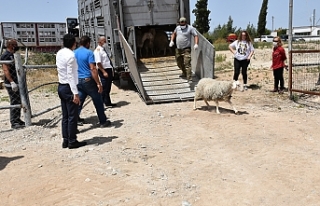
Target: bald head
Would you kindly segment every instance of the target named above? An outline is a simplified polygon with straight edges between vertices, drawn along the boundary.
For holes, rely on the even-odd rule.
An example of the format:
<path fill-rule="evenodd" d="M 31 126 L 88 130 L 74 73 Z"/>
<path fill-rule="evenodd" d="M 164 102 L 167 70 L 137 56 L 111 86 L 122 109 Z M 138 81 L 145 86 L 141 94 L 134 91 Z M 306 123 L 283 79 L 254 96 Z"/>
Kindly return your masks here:
<path fill-rule="evenodd" d="M 106 38 L 104 36 L 100 36 L 98 39 L 98 43 L 101 47 L 102 46 L 106 43 Z"/>

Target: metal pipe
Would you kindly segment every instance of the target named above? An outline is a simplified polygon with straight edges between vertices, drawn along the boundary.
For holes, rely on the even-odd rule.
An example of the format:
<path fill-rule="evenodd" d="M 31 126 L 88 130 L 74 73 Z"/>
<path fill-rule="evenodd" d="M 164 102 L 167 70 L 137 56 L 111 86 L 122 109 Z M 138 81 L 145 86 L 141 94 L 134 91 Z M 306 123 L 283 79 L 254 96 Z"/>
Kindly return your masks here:
<path fill-rule="evenodd" d="M 289 31 L 288 38 L 289 42 L 288 46 L 289 58 L 289 86 L 288 84 L 289 90 L 289 96 L 292 97 L 292 29 L 293 11 L 293 0 L 290 0 L 289 3 L 289 26 L 288 24 Z"/>
<path fill-rule="evenodd" d="M 2 106 L 1 105 L 0 110 L 5 109 L 10 109 L 17 108 L 21 108 L 21 105 L 10 105 L 8 106 Z"/>
<path fill-rule="evenodd" d="M 57 66 L 55 65 L 24 65 L 23 67 L 27 68 L 28 69 L 44 69 L 53 68 L 57 68 Z"/>
<path fill-rule="evenodd" d="M 21 106 L 23 109 L 24 117 L 26 126 L 31 126 L 31 108 L 28 94 L 27 89 L 26 78 L 26 74 L 25 70 L 22 65 L 22 62 L 21 57 L 19 53 L 14 53 L 15 66 L 16 68 L 18 80 L 19 91 L 21 99 Z"/>
<path fill-rule="evenodd" d="M 184 17 L 184 0 L 180 0 L 180 17 Z M 190 20 L 191 19 L 187 20 L 190 21 Z"/>

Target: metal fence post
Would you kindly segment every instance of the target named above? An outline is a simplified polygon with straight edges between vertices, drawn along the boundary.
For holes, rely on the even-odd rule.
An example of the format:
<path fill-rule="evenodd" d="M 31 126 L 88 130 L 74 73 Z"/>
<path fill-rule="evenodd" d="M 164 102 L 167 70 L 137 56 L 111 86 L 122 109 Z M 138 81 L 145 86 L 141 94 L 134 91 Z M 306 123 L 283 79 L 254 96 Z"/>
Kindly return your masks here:
<path fill-rule="evenodd" d="M 22 65 L 22 62 L 21 57 L 19 53 L 14 53 L 15 65 L 17 73 L 18 80 L 19 90 L 21 101 L 21 103 L 22 111 L 24 115 L 25 125 L 27 126 L 31 126 L 31 108 L 28 93 L 26 81 L 26 74 L 25 70 Z"/>

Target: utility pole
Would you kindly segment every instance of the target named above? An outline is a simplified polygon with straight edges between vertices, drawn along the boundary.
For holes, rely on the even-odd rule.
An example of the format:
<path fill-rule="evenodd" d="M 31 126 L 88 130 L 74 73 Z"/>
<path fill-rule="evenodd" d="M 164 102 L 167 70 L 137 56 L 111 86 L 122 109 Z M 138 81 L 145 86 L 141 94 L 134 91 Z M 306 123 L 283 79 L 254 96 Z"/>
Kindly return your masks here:
<path fill-rule="evenodd" d="M 315 13 L 316 15 L 315 11 L 316 12 L 314 8 L 313 13 L 313 21 L 312 25 L 314 28 L 315 24 L 315 19 L 316 21 Z"/>
<path fill-rule="evenodd" d="M 272 31 L 274 31 L 274 16 L 272 16 Z"/>

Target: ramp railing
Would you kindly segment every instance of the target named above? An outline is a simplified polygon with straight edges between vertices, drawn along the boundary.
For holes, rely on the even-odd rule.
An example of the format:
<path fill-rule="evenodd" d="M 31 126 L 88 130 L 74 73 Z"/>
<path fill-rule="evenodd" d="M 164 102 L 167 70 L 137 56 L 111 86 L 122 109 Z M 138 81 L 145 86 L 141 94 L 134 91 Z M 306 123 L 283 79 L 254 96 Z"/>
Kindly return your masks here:
<path fill-rule="evenodd" d="M 215 49 L 213 45 L 201 34 L 197 31 L 199 39 L 198 48 L 197 50 L 194 50 L 192 45 L 191 62 L 193 72 L 201 79 L 202 78 L 214 78 L 214 74 L 215 56 Z M 194 40 L 192 37 L 192 44 L 193 46 L 194 44 Z"/>
<path fill-rule="evenodd" d="M 142 83 L 140 74 L 138 70 L 137 62 L 135 56 L 135 55 L 129 44 L 121 32 L 122 31 L 119 31 L 119 35 L 121 42 L 122 45 L 125 52 L 126 57 L 130 72 L 131 77 L 136 87 L 144 100 L 145 101 L 147 101 L 147 96 L 144 88 Z"/>

